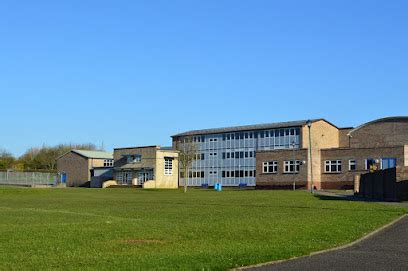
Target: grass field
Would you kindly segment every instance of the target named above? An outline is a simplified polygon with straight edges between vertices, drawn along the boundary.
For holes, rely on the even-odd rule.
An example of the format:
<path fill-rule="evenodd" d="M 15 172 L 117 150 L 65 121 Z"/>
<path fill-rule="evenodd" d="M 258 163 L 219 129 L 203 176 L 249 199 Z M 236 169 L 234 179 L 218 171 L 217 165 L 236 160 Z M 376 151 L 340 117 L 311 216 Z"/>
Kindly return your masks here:
<path fill-rule="evenodd" d="M 229 268 L 297 256 L 347 243 L 396 218 L 408 210 L 402 208 L 380 204 L 321 199 L 303 191 L 284 191 L 234 190 L 219 192 L 208 190 L 191 190 L 185 194 L 180 191 L 154 191 L 130 189 L 54 189 L 0 188 L 0 269 L 95 269 L 110 270 L 131 269 L 135 270 L 158 269 L 198 269 L 224 270 Z"/>

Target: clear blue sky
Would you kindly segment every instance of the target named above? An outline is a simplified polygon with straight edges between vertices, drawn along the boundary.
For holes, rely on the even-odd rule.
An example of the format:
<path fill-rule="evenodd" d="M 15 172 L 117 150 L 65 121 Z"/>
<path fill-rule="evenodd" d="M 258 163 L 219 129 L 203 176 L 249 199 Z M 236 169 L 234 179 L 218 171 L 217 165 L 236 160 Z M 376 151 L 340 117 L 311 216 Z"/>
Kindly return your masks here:
<path fill-rule="evenodd" d="M 0 113 L 1 119 L 0 146 L 19 156 L 29 147 L 70 142 L 104 144 L 107 150 L 117 147 L 155 144 L 170 145 L 170 135 L 185 130 L 314 118 L 325 118 L 339 126 L 354 126 L 379 117 L 408 114 L 408 1 L 343 0 L 333 1 L 272 1 L 220 1 L 168 0 L 158 1 L 85 1 L 26 1 L 2 0 L 0 4 Z"/>

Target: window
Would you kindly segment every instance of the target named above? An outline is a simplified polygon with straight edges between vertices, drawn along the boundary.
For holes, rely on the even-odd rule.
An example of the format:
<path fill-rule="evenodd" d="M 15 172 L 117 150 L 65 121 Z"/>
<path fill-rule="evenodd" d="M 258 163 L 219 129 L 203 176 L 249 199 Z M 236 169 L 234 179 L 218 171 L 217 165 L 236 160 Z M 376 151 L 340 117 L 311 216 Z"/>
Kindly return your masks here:
<path fill-rule="evenodd" d="M 209 171 L 209 175 L 217 175 L 217 171 Z"/>
<path fill-rule="evenodd" d="M 372 170 L 370 169 L 376 170 L 377 168 L 376 161 L 373 159 L 367 159 L 365 162 L 365 169 L 368 170 Z"/>
<path fill-rule="evenodd" d="M 382 158 L 381 161 L 381 168 L 384 169 L 392 168 L 396 167 L 396 163 L 397 159 L 395 158 Z"/>
<path fill-rule="evenodd" d="M 209 141 L 212 142 L 217 142 L 217 138 L 210 138 Z"/>
<path fill-rule="evenodd" d="M 263 162 L 263 173 L 277 173 L 278 162 L 276 161 L 266 161 L 268 162 Z"/>
<path fill-rule="evenodd" d="M 114 163 L 114 160 L 110 159 L 105 159 L 104 162 L 104 167 L 112 167 Z"/>
<path fill-rule="evenodd" d="M 164 160 L 165 160 L 164 169 L 164 175 L 172 175 L 173 173 L 173 158 L 169 157 L 165 157 Z"/>
<path fill-rule="evenodd" d="M 127 163 L 134 163 L 141 162 L 142 156 L 143 155 L 137 154 L 135 155 L 126 155 L 127 159 Z"/>
<path fill-rule="evenodd" d="M 215 152 L 210 152 L 209 155 L 211 157 L 217 156 L 217 153 Z"/>
<path fill-rule="evenodd" d="M 291 160 L 289 161 L 284 161 L 284 173 L 298 173 L 300 169 L 300 162 L 299 160 L 293 161 L 295 160 Z"/>
<path fill-rule="evenodd" d="M 356 160 L 349 160 L 349 171 L 355 171 L 356 169 Z"/>
<path fill-rule="evenodd" d="M 325 172 L 328 173 L 338 173 L 342 171 L 342 161 L 340 160 L 326 160 L 325 163 Z"/>

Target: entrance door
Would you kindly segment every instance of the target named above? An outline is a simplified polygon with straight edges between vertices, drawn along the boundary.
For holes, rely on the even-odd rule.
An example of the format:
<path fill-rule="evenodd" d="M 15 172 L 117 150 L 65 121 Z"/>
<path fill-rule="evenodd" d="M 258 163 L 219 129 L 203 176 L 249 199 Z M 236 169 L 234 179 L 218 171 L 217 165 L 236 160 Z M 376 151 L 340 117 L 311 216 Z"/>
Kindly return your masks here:
<path fill-rule="evenodd" d="M 149 176 L 148 172 L 144 171 L 140 171 L 138 177 L 138 185 L 143 185 L 143 183 L 149 180 Z"/>
<path fill-rule="evenodd" d="M 132 173 L 130 172 L 124 172 L 123 175 L 123 183 L 126 184 L 132 184 Z"/>

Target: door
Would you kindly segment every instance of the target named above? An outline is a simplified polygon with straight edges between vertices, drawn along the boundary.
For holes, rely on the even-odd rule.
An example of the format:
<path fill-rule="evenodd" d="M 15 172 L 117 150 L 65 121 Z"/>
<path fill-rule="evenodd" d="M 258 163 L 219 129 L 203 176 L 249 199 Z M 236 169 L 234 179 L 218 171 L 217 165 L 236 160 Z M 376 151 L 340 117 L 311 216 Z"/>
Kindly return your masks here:
<path fill-rule="evenodd" d="M 138 180 L 138 185 L 143 185 L 143 183 L 149 180 L 149 176 L 148 172 L 144 171 L 140 171 L 139 173 Z"/>
<path fill-rule="evenodd" d="M 132 184 L 132 173 L 130 172 L 124 172 L 123 175 L 123 183 L 128 184 Z"/>

